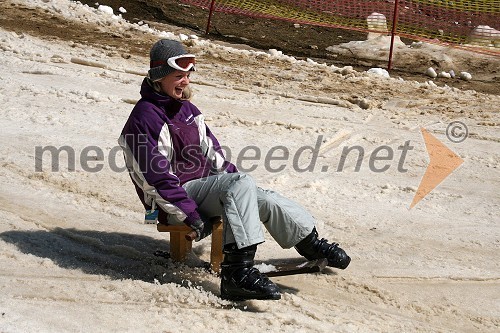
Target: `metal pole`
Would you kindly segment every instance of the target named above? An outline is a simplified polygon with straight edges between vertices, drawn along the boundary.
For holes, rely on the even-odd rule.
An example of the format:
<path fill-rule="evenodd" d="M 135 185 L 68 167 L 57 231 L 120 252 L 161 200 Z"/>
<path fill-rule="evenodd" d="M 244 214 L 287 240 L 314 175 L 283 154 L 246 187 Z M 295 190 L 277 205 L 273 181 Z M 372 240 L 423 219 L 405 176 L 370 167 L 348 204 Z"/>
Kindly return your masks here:
<path fill-rule="evenodd" d="M 393 16 L 393 19 L 391 33 L 391 40 L 389 56 L 388 65 L 388 70 L 392 70 L 392 61 L 394 42 L 395 37 L 398 15 L 398 8 L 399 0 L 395 0 Z"/>
<path fill-rule="evenodd" d="M 215 5 L 215 0 L 212 0 L 211 2 L 209 14 L 206 30 L 205 34 L 209 35 L 210 23 L 211 25 L 211 20 Z"/>

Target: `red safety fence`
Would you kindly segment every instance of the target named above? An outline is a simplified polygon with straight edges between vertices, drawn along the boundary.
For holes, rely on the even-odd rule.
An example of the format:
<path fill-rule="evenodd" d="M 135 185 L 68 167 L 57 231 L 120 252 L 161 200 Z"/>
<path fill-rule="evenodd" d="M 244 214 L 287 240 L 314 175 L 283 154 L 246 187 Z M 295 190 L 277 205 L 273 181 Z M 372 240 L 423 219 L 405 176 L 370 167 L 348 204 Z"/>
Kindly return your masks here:
<path fill-rule="evenodd" d="M 365 0 L 264 0 L 260 1 L 240 0 L 183 0 L 182 2 L 197 6 L 208 10 L 207 21 L 207 34 L 209 29 L 212 12 L 221 12 L 260 18 L 285 20 L 298 23 L 370 32 L 389 33 L 413 39 L 448 45 L 468 49 L 476 52 L 500 55 L 500 0 Z"/>

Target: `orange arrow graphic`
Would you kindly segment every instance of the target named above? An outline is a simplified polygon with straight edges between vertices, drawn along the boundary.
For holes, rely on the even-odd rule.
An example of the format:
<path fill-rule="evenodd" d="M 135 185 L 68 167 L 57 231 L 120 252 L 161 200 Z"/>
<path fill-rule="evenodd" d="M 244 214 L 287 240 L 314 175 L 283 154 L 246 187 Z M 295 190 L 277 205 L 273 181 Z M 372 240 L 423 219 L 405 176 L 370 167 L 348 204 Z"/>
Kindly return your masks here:
<path fill-rule="evenodd" d="M 463 163 L 463 159 L 457 155 L 431 134 L 421 127 L 422 136 L 423 135 L 430 161 L 416 193 L 410 206 L 410 210 L 412 208 L 421 200 L 435 188 L 457 168 Z"/>

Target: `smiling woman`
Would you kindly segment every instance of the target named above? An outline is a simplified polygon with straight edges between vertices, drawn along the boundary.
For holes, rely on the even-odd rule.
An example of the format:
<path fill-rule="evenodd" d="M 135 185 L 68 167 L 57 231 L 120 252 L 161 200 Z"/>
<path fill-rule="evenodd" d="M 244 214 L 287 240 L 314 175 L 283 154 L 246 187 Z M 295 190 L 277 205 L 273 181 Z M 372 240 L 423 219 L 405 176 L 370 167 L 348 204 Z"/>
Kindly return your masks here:
<path fill-rule="evenodd" d="M 195 230 L 197 242 L 207 236 L 212 229 L 210 221 L 221 215 L 224 227 L 223 244 L 224 260 L 221 265 L 221 297 L 230 300 L 265 299 L 272 300 L 281 299 L 280 288 L 254 267 L 254 259 L 258 245 L 264 242 L 263 224 L 279 245 L 285 249 L 295 247 L 298 253 L 309 260 L 326 258 L 329 266 L 344 269 L 350 264 L 350 257 L 338 245 L 319 238 L 315 227 L 316 221 L 302 206 L 272 191 L 259 188 L 251 176 L 243 172 L 227 160 L 217 139 L 205 123 L 205 118 L 198 108 L 186 98 L 190 72 L 195 70 L 195 57 L 187 52 L 179 41 L 163 39 L 155 43 L 150 52 L 150 69 L 141 86 L 141 98 L 134 108 L 122 131 L 119 142 L 124 152 L 126 165 L 138 195 L 148 215 L 154 212 L 159 224 L 186 225 Z"/>

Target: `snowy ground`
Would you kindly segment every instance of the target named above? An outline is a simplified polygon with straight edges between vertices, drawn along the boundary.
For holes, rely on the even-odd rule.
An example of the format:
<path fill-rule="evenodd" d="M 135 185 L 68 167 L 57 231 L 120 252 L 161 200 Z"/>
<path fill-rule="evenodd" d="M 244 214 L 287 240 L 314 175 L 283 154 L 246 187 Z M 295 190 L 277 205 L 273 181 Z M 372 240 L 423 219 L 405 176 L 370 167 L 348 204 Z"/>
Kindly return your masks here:
<path fill-rule="evenodd" d="M 193 76 L 194 102 L 206 114 L 209 126 L 232 153 L 233 160 L 243 168 L 257 167 L 251 173 L 262 187 L 275 189 L 307 207 L 316 216 L 321 236 L 340 242 L 354 260 L 346 271 L 328 270 L 322 274 L 272 278 L 284 291 L 281 301 L 226 302 L 219 299 L 218 277 L 198 269 L 153 256 L 155 249 L 169 249 L 168 236 L 157 232 L 154 226 L 142 224 L 143 212 L 123 165 L 116 141 L 135 100 L 149 60 L 145 57 L 122 57 L 118 51 L 9 32 L 0 28 L 1 165 L 0 170 L 0 332 L 191 332 L 195 331 L 296 332 L 497 332 L 500 325 L 500 234 L 498 213 L 500 202 L 499 96 L 406 81 L 333 68 L 219 46 L 200 40 L 189 40 L 190 50 L 199 56 L 199 71 Z M 465 160 L 463 164 L 413 209 L 408 210 L 429 161 L 420 127 L 424 127 Z M 73 20 L 84 20 L 116 34 L 131 26 L 61 0 L 28 2 Z M 270 238 L 258 249 L 257 260 L 271 262 L 277 258 L 298 257 L 294 250 L 282 250 Z M 36 155 L 37 147 L 66 147 L 75 154 L 75 171 L 65 153 L 60 153 L 59 170 L 52 172 L 50 154 Z M 451 120 L 466 123 L 470 136 L 462 143 L 451 143 L 444 132 Z M 356 173 L 354 155 L 347 158 L 343 171 L 337 171 L 344 147 L 361 146 L 366 153 Z M 374 172 L 369 159 L 375 148 L 385 145 L 395 153 L 391 160 L 375 161 L 374 167 L 390 166 L 386 172 Z M 209 239 L 195 244 L 190 264 L 209 258 Z M 278 146 L 286 146 L 290 156 L 285 160 L 273 160 L 266 166 L 265 156 Z M 257 161 L 237 159 L 248 145 L 258 147 L 262 155 Z M 413 148 L 402 161 L 400 148 L 408 140 Z M 156 32 L 140 31 L 150 39 L 157 38 Z M 317 149 L 317 158 L 309 152 L 307 145 Z M 269 172 L 283 164 L 282 172 Z M 299 171 L 311 165 L 313 171 Z"/>

